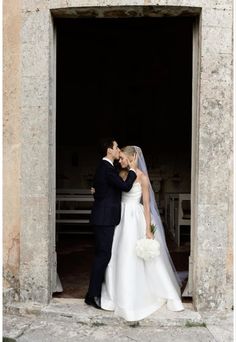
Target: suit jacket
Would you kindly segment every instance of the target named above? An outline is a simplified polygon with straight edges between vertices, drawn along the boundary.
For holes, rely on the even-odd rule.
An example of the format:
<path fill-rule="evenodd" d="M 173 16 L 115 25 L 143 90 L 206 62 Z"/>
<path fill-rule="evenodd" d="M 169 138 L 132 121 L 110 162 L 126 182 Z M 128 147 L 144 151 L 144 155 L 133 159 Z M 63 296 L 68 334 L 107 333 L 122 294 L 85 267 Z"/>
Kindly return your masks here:
<path fill-rule="evenodd" d="M 131 170 L 129 172 L 126 180 L 124 181 L 119 175 L 115 167 L 111 165 L 108 161 L 102 160 L 97 169 L 95 176 L 93 185 L 95 189 L 94 200 L 91 214 L 90 223 L 94 225 L 108 226 L 117 225 L 119 224 L 121 215 L 121 192 L 124 191 L 128 192 L 131 188 L 137 176 L 135 172 Z"/>

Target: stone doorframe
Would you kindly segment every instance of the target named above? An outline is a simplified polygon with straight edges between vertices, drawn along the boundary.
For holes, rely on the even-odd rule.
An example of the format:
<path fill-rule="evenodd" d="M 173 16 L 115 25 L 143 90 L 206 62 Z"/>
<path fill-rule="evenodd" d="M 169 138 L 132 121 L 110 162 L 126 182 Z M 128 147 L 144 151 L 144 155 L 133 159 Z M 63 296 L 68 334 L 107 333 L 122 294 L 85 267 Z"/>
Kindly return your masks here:
<path fill-rule="evenodd" d="M 191 7 L 191 3 L 198 3 L 198 1 L 189 1 L 190 7 L 174 6 L 175 1 L 165 1 L 165 6 L 143 6 L 142 1 L 135 1 L 135 7 L 128 0 L 124 2 L 130 6 L 120 6 L 118 1 L 100 1 L 104 7 L 100 7 L 98 0 L 78 1 L 62 1 L 56 0 L 52 1 L 40 1 L 37 6 L 30 1 L 23 1 L 22 50 L 22 128 L 21 209 L 22 222 L 20 240 L 20 296 L 22 301 L 32 300 L 38 302 L 47 303 L 51 300 L 56 281 L 55 226 L 55 175 L 56 171 L 55 160 L 56 94 L 56 44 L 56 36 L 53 17 L 102 17 L 106 18 L 148 16 L 154 17 L 171 16 L 195 16 L 193 43 L 193 80 L 192 173 L 191 196 L 192 210 L 191 227 L 190 288 L 192 292 L 194 307 L 198 309 L 224 308 L 228 305 L 224 291 L 230 291 L 227 281 L 227 275 L 230 271 L 227 261 L 229 247 L 228 236 L 232 227 L 229 217 L 231 200 L 228 183 L 218 179 L 226 174 L 230 175 L 230 166 L 226 157 L 231 153 L 231 138 L 225 138 L 230 129 L 229 125 L 222 126 L 219 133 L 219 110 L 224 104 L 227 109 L 222 115 L 225 120 L 232 122 L 230 107 L 232 101 L 229 89 L 225 88 L 225 97 L 222 97 L 218 83 L 226 83 L 227 73 L 217 73 L 216 87 L 210 87 L 209 81 L 212 71 L 210 60 L 215 59 L 216 68 L 220 66 L 225 55 L 229 61 L 231 54 L 230 43 L 224 48 L 212 41 L 212 32 L 208 26 L 209 11 L 202 17 L 202 7 Z M 229 31 L 222 29 L 220 39 L 226 39 Z M 215 144 L 220 139 L 222 149 L 217 149 Z M 224 273 L 223 279 L 218 277 L 219 272 Z M 209 140 L 207 133 L 212 134 L 213 140 Z M 223 27 L 223 19 L 218 19 Z M 211 115 L 216 122 L 212 123 Z M 219 97 L 224 102 L 220 104 Z M 219 174 L 214 173 L 216 168 Z M 214 15 L 212 10 L 212 21 Z M 80 8 L 79 3 L 83 3 Z"/>

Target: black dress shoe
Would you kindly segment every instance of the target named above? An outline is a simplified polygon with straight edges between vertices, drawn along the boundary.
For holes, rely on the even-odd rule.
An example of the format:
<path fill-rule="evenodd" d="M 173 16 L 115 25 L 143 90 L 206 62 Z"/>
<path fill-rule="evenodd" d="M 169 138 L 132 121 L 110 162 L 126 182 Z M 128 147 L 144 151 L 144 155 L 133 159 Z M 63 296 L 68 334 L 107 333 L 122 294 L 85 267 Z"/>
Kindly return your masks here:
<path fill-rule="evenodd" d="M 100 298 L 98 297 L 91 297 L 87 295 L 86 295 L 85 299 L 85 303 L 88 305 L 92 306 L 97 309 L 102 309 L 101 306 L 100 302 Z"/>

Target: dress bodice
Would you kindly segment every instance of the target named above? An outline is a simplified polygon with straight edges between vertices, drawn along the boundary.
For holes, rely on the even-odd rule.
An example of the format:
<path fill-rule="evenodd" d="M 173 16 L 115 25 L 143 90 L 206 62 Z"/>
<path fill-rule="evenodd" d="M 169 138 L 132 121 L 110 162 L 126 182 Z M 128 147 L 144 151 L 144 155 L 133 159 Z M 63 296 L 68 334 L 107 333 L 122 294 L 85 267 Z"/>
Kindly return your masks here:
<path fill-rule="evenodd" d="M 142 194 L 141 184 L 138 182 L 134 182 L 134 183 L 130 191 L 128 192 L 123 192 L 122 195 L 122 203 L 129 203 L 133 202 L 140 203 L 141 198 Z"/>

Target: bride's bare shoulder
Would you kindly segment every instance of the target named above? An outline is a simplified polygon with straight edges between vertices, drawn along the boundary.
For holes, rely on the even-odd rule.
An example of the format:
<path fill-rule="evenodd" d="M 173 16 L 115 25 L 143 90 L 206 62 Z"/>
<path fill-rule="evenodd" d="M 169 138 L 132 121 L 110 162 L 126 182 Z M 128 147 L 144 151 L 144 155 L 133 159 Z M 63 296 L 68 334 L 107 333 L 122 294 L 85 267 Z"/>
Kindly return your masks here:
<path fill-rule="evenodd" d="M 143 173 L 140 169 L 138 172 L 138 176 L 139 180 L 142 185 L 147 184 L 149 181 L 149 179 L 145 173 Z"/>

